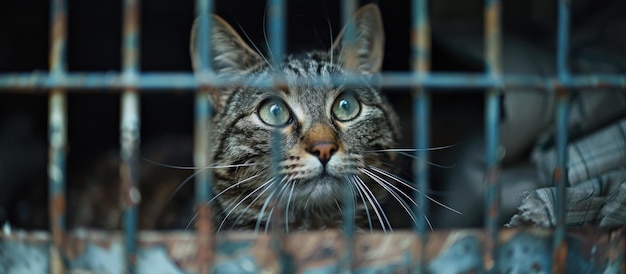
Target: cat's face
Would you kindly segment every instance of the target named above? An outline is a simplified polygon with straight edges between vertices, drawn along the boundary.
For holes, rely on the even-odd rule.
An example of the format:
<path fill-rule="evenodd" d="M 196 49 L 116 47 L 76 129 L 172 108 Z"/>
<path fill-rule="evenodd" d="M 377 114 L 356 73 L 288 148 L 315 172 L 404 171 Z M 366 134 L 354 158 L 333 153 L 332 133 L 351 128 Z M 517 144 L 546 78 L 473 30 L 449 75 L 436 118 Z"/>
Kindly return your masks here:
<path fill-rule="evenodd" d="M 341 219 L 340 209 L 343 199 L 343 187 L 350 183 L 358 204 L 381 197 L 380 188 L 366 173 L 374 168 L 383 168 L 389 161 L 388 155 L 371 152 L 393 147 L 398 136 L 397 117 L 377 88 L 365 84 L 357 87 L 333 86 L 329 75 L 356 73 L 365 79 L 379 72 L 382 61 L 384 39 L 379 11 L 375 5 L 367 5 L 358 11 L 355 18 L 357 37 L 353 50 L 349 53 L 341 43 L 341 34 L 329 52 L 310 52 L 296 56 L 287 56 L 281 65 L 270 65 L 263 56 L 253 51 L 227 23 L 214 15 L 211 45 L 212 66 L 221 77 L 238 77 L 242 75 L 263 78 L 278 74 L 287 84 L 278 88 L 237 87 L 221 90 L 211 97 L 215 107 L 212 161 L 215 166 L 225 166 L 214 170 L 216 178 L 214 190 L 218 207 L 222 210 L 219 218 L 221 229 L 266 227 L 275 200 L 284 211 L 291 229 L 314 229 L 339 226 Z M 280 134 L 280 157 L 278 178 L 272 171 L 272 133 L 277 130 Z M 308 86 L 295 83 L 299 77 L 319 77 L 322 85 Z M 192 55 L 195 60 L 195 35 L 192 35 Z"/>

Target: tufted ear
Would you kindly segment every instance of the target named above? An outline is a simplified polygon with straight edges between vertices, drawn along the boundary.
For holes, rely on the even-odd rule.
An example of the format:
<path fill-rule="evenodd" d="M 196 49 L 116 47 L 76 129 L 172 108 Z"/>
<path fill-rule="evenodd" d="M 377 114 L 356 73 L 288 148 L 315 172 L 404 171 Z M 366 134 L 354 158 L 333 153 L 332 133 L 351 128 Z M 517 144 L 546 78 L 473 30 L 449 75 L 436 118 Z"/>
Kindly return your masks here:
<path fill-rule="evenodd" d="M 212 58 L 211 63 L 213 69 L 218 75 L 227 74 L 239 75 L 263 61 L 260 55 L 250 48 L 246 42 L 241 37 L 224 19 L 216 15 L 211 15 L 212 25 L 210 36 L 210 49 Z M 196 19 L 192 28 L 190 47 L 192 62 L 195 70 L 197 71 L 199 62 L 198 57 L 197 43 L 198 31 L 198 19 Z"/>
<path fill-rule="evenodd" d="M 384 32 L 379 8 L 374 4 L 367 4 L 357 10 L 353 19 L 355 26 L 355 39 L 353 47 L 347 47 L 344 43 L 343 38 L 346 26 L 341 32 L 336 39 L 331 49 L 331 54 L 337 61 L 334 62 L 341 64 L 348 70 L 364 74 L 375 74 L 379 72 L 382 66 L 384 51 Z"/>
<path fill-rule="evenodd" d="M 213 70 L 219 77 L 228 79 L 237 78 L 265 60 L 260 55 L 249 47 L 249 46 L 233 28 L 223 19 L 216 15 L 211 15 L 212 25 L 210 35 L 210 43 L 209 48 L 211 55 L 211 66 Z M 190 43 L 190 50 L 193 68 L 196 73 L 198 73 L 199 61 L 199 56 L 197 46 L 197 41 L 199 24 L 199 20 L 195 19 L 192 29 Z M 220 109 L 228 99 L 232 93 L 232 88 L 216 90 L 211 91 L 213 106 Z"/>

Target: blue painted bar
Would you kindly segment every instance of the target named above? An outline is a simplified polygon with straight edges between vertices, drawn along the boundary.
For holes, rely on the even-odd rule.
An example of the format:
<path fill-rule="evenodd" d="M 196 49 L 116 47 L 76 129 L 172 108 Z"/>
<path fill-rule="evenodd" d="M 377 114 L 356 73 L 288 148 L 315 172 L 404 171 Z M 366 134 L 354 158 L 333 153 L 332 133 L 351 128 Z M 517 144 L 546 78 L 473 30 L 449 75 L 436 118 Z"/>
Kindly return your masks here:
<path fill-rule="evenodd" d="M 340 259 L 340 273 L 352 273 L 352 266 L 354 257 L 355 237 L 354 239 L 355 229 L 355 212 L 354 195 L 355 191 L 351 182 L 347 178 L 344 187 L 344 195 L 342 203 L 343 221 L 343 233 L 345 240 L 345 249 Z M 346 55 L 345 58 L 348 60 L 355 60 L 353 58 L 357 58 L 355 51 L 350 49 L 354 46 L 356 37 L 355 14 L 357 7 L 357 1 L 353 0 L 345 0 L 341 2 L 341 25 L 344 26 L 343 32 L 341 40 L 343 51 Z M 345 177 L 349 178 L 353 176 L 348 175 Z"/>
<path fill-rule="evenodd" d="M 528 75 L 503 75 L 498 80 L 484 74 L 470 73 L 431 73 L 427 75 L 420 75 L 416 77 L 413 72 L 385 72 L 377 79 L 370 79 L 369 83 L 379 85 L 384 88 L 391 88 L 384 92 L 407 92 L 402 89 L 412 86 L 434 89 L 430 92 L 449 92 L 460 89 L 464 89 L 468 92 L 484 92 L 483 88 L 501 88 L 508 92 L 513 92 L 519 90 L 535 89 L 539 92 L 551 92 L 555 85 L 565 88 L 578 88 L 585 93 L 594 90 L 626 90 L 626 75 L 607 75 L 603 74 L 591 75 L 569 76 L 567 82 L 560 82 L 557 78 Z M 21 92 L 33 90 L 47 93 L 49 89 L 58 87 L 77 92 L 94 92 L 90 90 L 109 90 L 117 92 L 129 86 L 123 79 L 123 75 L 117 72 L 87 73 L 68 72 L 64 78 L 56 78 L 45 72 L 34 72 L 32 73 L 18 73 L 0 74 L 0 92 Z M 192 73 L 170 72 L 160 72 L 158 73 L 144 73 L 135 76 L 132 86 L 146 92 L 169 92 L 173 90 L 188 90 L 194 92 L 200 86 L 197 79 Z M 237 81 L 224 79 L 217 79 L 207 76 L 211 86 L 216 88 L 232 86 L 269 87 L 274 87 L 274 81 L 270 79 L 244 78 Z M 369 80 L 337 75 L 330 78 L 334 84 L 361 85 Z M 322 82 L 318 79 L 304 77 L 297 80 L 295 84 L 314 85 Z"/>
<path fill-rule="evenodd" d="M 485 151 L 486 155 L 485 180 L 486 191 L 484 208 L 486 217 L 485 224 L 487 240 L 485 249 L 486 253 L 484 265 L 485 269 L 488 273 L 495 273 L 497 270 L 495 266 L 498 265 L 499 236 L 500 224 L 499 219 L 501 203 L 500 201 L 501 189 L 500 183 L 498 179 L 499 167 L 498 149 L 500 146 L 499 136 L 500 112 L 500 100 L 501 90 L 498 86 L 487 89 L 485 96 Z M 484 25 L 485 37 L 485 58 L 486 76 L 495 79 L 501 79 L 501 2 L 498 0 L 486 0 L 484 13 L 485 19 Z"/>
<path fill-rule="evenodd" d="M 566 269 L 558 269 L 561 264 L 559 261 L 567 257 L 565 234 L 566 199 L 567 173 L 567 152 L 568 130 L 569 106 L 569 94 L 566 88 L 556 87 L 557 99 L 557 103 L 555 116 L 556 128 L 557 166 L 554 171 L 554 182 L 557 188 L 556 197 L 556 216 L 557 222 L 553 237 L 553 273 L 564 273 Z M 560 83 L 568 83 L 570 80 L 568 65 L 569 47 L 569 10 L 570 0 L 558 0 L 557 53 L 557 75 Z"/>
<path fill-rule="evenodd" d="M 212 75 L 213 71 L 211 65 L 210 37 L 212 25 L 213 0 L 196 0 L 195 7 L 197 26 L 195 30 L 197 55 L 193 55 L 196 63 L 196 75 L 202 84 L 197 91 L 195 96 L 194 129 L 194 166 L 198 168 L 204 168 L 211 165 L 210 155 L 211 125 L 211 117 L 212 111 L 209 96 L 209 88 L 204 85 L 210 86 L 211 82 L 204 82 L 204 77 Z M 213 214 L 212 207 L 208 203 L 213 196 L 212 189 L 213 174 L 211 169 L 205 169 L 195 176 L 195 185 L 196 225 L 196 230 L 198 243 L 197 258 L 198 273 L 212 273 L 216 246 L 213 237 Z"/>
<path fill-rule="evenodd" d="M 198 52 L 197 69 L 200 75 L 213 71 L 210 65 L 211 53 L 209 49 L 210 45 L 210 31 L 213 23 L 210 16 L 213 14 L 213 0 L 196 0 L 196 16 L 198 24 L 196 46 Z"/>
<path fill-rule="evenodd" d="M 279 67 L 279 64 L 283 62 L 286 49 L 286 18 L 285 14 L 287 9 L 285 0 L 271 0 L 267 2 L 267 12 L 268 40 L 271 60 L 275 67 Z M 276 210 L 272 210 L 270 218 L 275 221 L 269 225 L 271 226 L 271 241 L 273 250 L 277 256 L 280 269 L 280 273 L 292 273 L 290 266 L 292 265 L 291 258 L 283 251 L 283 240 L 285 233 L 289 233 L 288 225 L 288 220 L 278 198 L 278 194 L 271 200 Z M 273 179 L 273 191 L 279 193 L 282 188 L 283 176 L 280 171 L 280 163 L 283 159 L 282 142 L 282 133 L 276 128 L 272 133 L 271 148 L 271 155 L 272 163 L 271 168 Z M 283 86 L 284 82 L 280 75 L 274 75 L 273 79 L 269 79 L 272 86 Z"/>
<path fill-rule="evenodd" d="M 49 164 L 48 168 L 49 184 L 49 207 L 50 229 L 52 237 L 52 248 L 50 248 L 50 263 L 49 267 L 50 273 L 60 274 L 65 272 L 65 266 L 61 258 L 63 241 L 65 232 L 66 198 L 65 192 L 66 184 L 66 159 L 67 137 L 67 103 L 66 94 L 63 89 L 57 88 L 51 91 L 49 99 Z M 50 33 L 50 41 L 49 64 L 51 80 L 57 81 L 66 75 L 67 5 L 66 0 L 51 0 Z"/>
<path fill-rule="evenodd" d="M 271 0 L 267 2 L 268 8 L 267 12 L 268 18 L 268 40 L 272 61 L 275 65 L 281 63 L 285 54 L 286 46 L 286 19 L 285 15 L 287 7 L 285 0 Z"/>
<path fill-rule="evenodd" d="M 416 203 L 413 210 L 417 217 L 418 222 L 414 227 L 420 238 L 420 246 L 419 259 L 416 266 L 414 266 L 414 273 L 426 273 L 426 262 L 425 252 L 428 240 L 428 232 L 430 228 L 428 221 L 429 211 L 429 205 L 425 195 L 430 188 L 429 181 L 429 173 L 428 164 L 429 160 L 430 134 L 430 108 L 431 104 L 429 91 L 422 87 L 413 89 L 412 95 L 413 101 L 413 142 L 416 149 L 415 154 L 416 158 L 413 162 L 413 176 L 416 181 L 414 186 L 422 192 L 414 192 L 414 199 Z M 429 8 L 427 0 L 412 0 L 412 38 L 411 42 L 412 54 L 412 66 L 416 79 L 423 75 L 428 75 L 430 68 L 430 53 L 431 41 L 429 15 Z"/>
<path fill-rule="evenodd" d="M 204 91 L 198 91 L 195 100 L 195 128 L 194 165 L 199 168 L 210 166 L 209 151 L 211 108 L 208 92 Z M 212 14 L 213 4 L 211 0 L 196 0 L 196 14 L 199 23 L 197 44 L 199 64 L 198 69 L 202 74 L 202 71 L 211 71 L 210 61 L 209 38 L 211 23 L 209 15 Z M 212 191 L 211 187 L 212 181 L 212 173 L 210 169 L 200 173 L 195 178 L 195 197 L 197 205 L 202 205 L 209 201 L 212 197 Z"/>
<path fill-rule="evenodd" d="M 121 96 L 120 135 L 121 150 L 120 154 L 122 162 L 120 168 L 120 179 L 125 208 L 123 217 L 125 268 L 127 273 L 136 273 L 138 211 L 138 207 L 141 197 L 138 187 L 140 177 L 138 168 L 140 136 L 140 99 L 139 92 L 134 86 L 139 74 L 139 0 L 123 0 L 123 14 L 122 65 L 122 82 L 127 85 Z"/>

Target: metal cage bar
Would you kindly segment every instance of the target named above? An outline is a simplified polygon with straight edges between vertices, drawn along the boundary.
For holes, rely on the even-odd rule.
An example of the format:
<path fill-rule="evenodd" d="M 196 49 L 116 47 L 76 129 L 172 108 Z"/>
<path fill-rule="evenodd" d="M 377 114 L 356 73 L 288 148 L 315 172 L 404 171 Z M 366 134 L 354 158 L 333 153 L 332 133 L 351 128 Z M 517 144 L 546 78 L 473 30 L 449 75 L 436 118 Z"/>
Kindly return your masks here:
<path fill-rule="evenodd" d="M 65 233 L 65 203 L 67 128 L 66 93 L 75 89 L 106 89 L 121 90 L 121 110 L 120 129 L 121 157 L 120 174 L 125 205 L 124 224 L 124 270 L 129 273 L 136 272 L 136 258 L 138 254 L 137 207 L 140 197 L 137 185 L 139 181 L 138 161 L 140 137 L 140 89 L 155 90 L 187 89 L 195 91 L 195 134 L 194 163 L 197 168 L 195 201 L 198 209 L 196 240 L 200 241 L 197 247 L 197 269 L 199 273 L 212 272 L 214 252 L 220 252 L 212 241 L 211 207 L 207 203 L 212 197 L 209 153 L 211 109 L 209 98 L 212 89 L 234 84 L 230 81 L 214 78 L 210 63 L 210 35 L 213 0 L 197 0 L 196 5 L 199 27 L 197 77 L 190 73 L 141 73 L 139 67 L 139 0 L 123 0 L 124 14 L 122 52 L 123 67 L 121 73 L 67 73 L 66 68 L 67 0 L 51 0 L 50 72 L 0 74 L 0 90 L 49 89 L 49 164 L 48 169 L 50 198 L 49 202 L 51 241 L 50 273 L 65 273 L 62 249 L 70 237 Z M 552 235 L 552 272 L 564 274 L 568 252 L 565 223 L 567 174 L 567 130 L 570 90 L 582 88 L 605 89 L 626 89 L 626 75 L 590 75 L 572 76 L 568 70 L 569 0 L 558 0 L 557 77 L 542 77 L 530 75 L 501 75 L 501 0 L 485 0 L 485 73 L 429 73 L 431 42 L 427 0 L 412 0 L 412 72 L 387 72 L 373 83 L 385 87 L 411 87 L 413 92 L 414 144 L 417 149 L 413 170 L 418 189 L 428 189 L 429 176 L 427 168 L 430 127 L 430 93 L 442 91 L 428 88 L 486 88 L 485 94 L 486 180 L 487 194 L 485 200 L 487 250 L 483 268 L 490 272 L 497 271 L 499 235 L 503 233 L 498 226 L 500 185 L 497 179 L 499 167 L 499 97 L 505 89 L 534 88 L 556 93 L 557 103 L 555 116 L 556 124 L 557 165 L 553 178 L 557 188 L 557 223 Z M 268 2 L 269 43 L 273 62 L 280 63 L 286 47 L 285 32 L 285 0 L 273 0 Z M 352 190 L 346 186 L 343 239 L 347 253 L 340 259 L 340 270 L 347 273 L 353 271 L 355 238 L 354 231 L 354 209 L 352 205 Z M 275 221 L 271 240 L 273 249 L 276 253 L 280 272 L 289 273 L 294 269 L 284 248 L 290 238 L 283 235 L 280 221 Z M 346 27 L 342 43 L 350 47 L 354 40 L 355 30 L 352 21 L 356 7 L 356 0 L 342 1 L 342 21 Z M 419 265 L 411 265 L 417 274 L 426 271 L 425 252 L 429 233 L 425 222 L 417 222 L 415 229 L 420 240 Z M 624 229 L 608 233 L 619 242 L 610 242 L 610 260 L 616 265 L 623 265 Z M 243 79 L 244 86 L 275 87 L 284 84 L 280 78 L 260 80 Z M 415 194 L 416 212 L 427 220 L 428 206 L 424 195 Z M 338 75 L 333 78 L 335 84 L 357 84 L 363 81 Z M 281 155 L 278 149 L 272 149 L 274 178 L 280 178 L 277 167 Z M 273 143 L 275 148 L 280 144 L 280 134 L 275 131 Z M 303 83 L 318 84 L 320 79 L 299 79 Z M 283 212 L 276 210 L 277 220 L 284 220 Z"/>
<path fill-rule="evenodd" d="M 49 164 L 48 168 L 49 184 L 49 207 L 50 229 L 52 236 L 51 258 L 61 258 L 63 241 L 65 236 L 66 198 L 65 194 L 66 178 L 67 120 L 67 100 L 65 91 L 61 88 L 55 88 L 50 92 L 49 103 Z M 50 45 L 50 76 L 52 80 L 59 80 L 66 76 L 66 58 L 67 22 L 67 0 L 51 0 L 51 16 Z M 65 269 L 60 260 L 50 260 L 50 273 L 64 273 Z"/>
<path fill-rule="evenodd" d="M 212 185 L 213 181 L 213 174 L 209 157 L 210 153 L 211 123 L 212 108 L 209 100 L 211 89 L 210 87 L 202 86 L 197 90 L 195 98 L 194 127 L 194 149 L 193 153 L 194 165 L 197 170 L 195 173 L 195 195 L 196 217 L 196 235 L 198 243 L 197 258 L 198 273 L 210 273 L 211 265 L 214 259 L 214 254 L 215 243 L 210 236 L 213 229 L 213 213 L 212 206 L 208 204 L 213 197 Z M 198 24 L 196 45 L 197 51 L 197 73 L 201 76 L 208 75 L 212 75 L 210 44 L 210 31 L 213 23 L 210 16 L 212 12 L 214 4 L 212 0 L 197 0 L 195 4 L 196 19 Z"/>
<path fill-rule="evenodd" d="M 343 188 L 344 195 L 342 203 L 343 221 L 343 235 L 345 239 L 345 251 L 341 258 L 340 265 L 342 273 L 352 273 L 352 264 L 354 256 L 355 224 L 355 219 L 354 221 L 356 207 L 353 202 L 353 194 L 359 190 L 352 190 L 352 184 L 346 179 Z M 354 44 L 357 36 L 354 18 L 357 5 L 357 1 L 353 0 L 346 0 L 341 2 L 341 22 L 344 27 L 341 43 L 344 52 L 346 52 L 345 60 L 355 60 L 352 58 L 358 58 L 353 53 Z M 358 187 L 358 181 L 355 185 L 355 188 Z M 349 175 L 346 177 L 354 177 Z"/>
<path fill-rule="evenodd" d="M 281 204 L 279 198 L 281 191 L 285 191 L 287 185 L 280 185 L 286 182 L 284 176 L 280 171 L 280 164 L 282 160 L 282 135 L 277 127 L 272 132 L 271 139 L 271 169 L 273 180 L 271 184 L 272 190 L 277 194 L 273 196 L 271 202 L 273 206 L 269 214 L 274 221 L 266 225 L 271 226 L 271 246 L 275 255 L 277 256 L 278 265 L 280 273 L 291 273 L 289 258 L 284 249 L 283 239 L 286 231 L 288 233 L 289 220 Z M 267 11 L 268 15 L 267 19 L 269 47 L 271 54 L 271 60 L 274 68 L 279 67 L 282 62 L 285 55 L 286 47 L 286 4 L 285 0 L 269 0 L 267 3 Z M 278 75 L 274 75 L 273 80 L 273 85 L 279 89 L 286 85 L 283 78 Z M 285 226 L 283 231 L 282 222 Z"/>
<path fill-rule="evenodd" d="M 140 178 L 139 169 L 140 119 L 140 99 L 139 90 L 133 87 L 139 73 L 139 13 L 140 5 L 139 0 L 123 0 L 123 12 L 122 71 L 123 79 L 128 86 L 123 90 L 120 100 L 121 107 L 120 124 L 120 141 L 121 147 L 120 154 L 121 158 L 120 173 L 121 190 L 124 203 L 123 227 L 124 233 L 125 267 L 127 273 L 136 273 L 138 215 L 138 205 L 141 199 L 138 187 Z"/>
<path fill-rule="evenodd" d="M 419 219 L 415 225 L 420 241 L 420 251 L 418 255 L 419 260 L 414 268 L 416 273 L 422 273 L 426 272 L 425 255 L 423 251 L 427 245 L 428 240 L 428 230 L 432 228 L 428 222 L 429 208 L 426 197 L 426 190 L 430 189 L 428 168 L 430 140 L 430 91 L 423 87 L 417 87 L 412 89 L 413 111 L 413 142 L 416 149 L 414 153 L 415 157 L 413 164 L 413 177 L 416 178 L 415 185 L 416 189 L 421 189 L 423 192 L 415 192 L 414 197 L 416 204 L 414 210 Z M 414 0 L 412 3 L 412 38 L 411 42 L 412 50 L 412 68 L 416 78 L 424 75 L 428 75 L 430 68 L 430 49 L 431 43 L 428 0 Z"/>
<path fill-rule="evenodd" d="M 556 159 L 557 164 L 553 173 L 553 179 L 557 189 L 555 198 L 556 202 L 556 217 L 557 221 L 553 237 L 553 262 L 552 273 L 565 273 L 566 269 L 562 267 L 567 258 L 567 245 L 565 237 L 566 221 L 566 206 L 567 168 L 567 153 L 568 131 L 569 103 L 569 90 L 559 85 L 570 82 L 570 76 L 568 66 L 569 40 L 570 0 L 558 0 L 557 51 L 557 58 L 556 62 L 557 74 L 559 82 L 554 89 L 557 99 L 555 116 L 556 126 L 556 146 L 557 150 Z"/>
<path fill-rule="evenodd" d="M 359 79 L 342 75 L 331 75 L 331 81 L 335 84 L 358 85 L 365 83 L 378 85 L 383 88 L 404 88 L 412 86 L 431 88 L 433 93 L 444 92 L 449 92 L 453 89 L 471 89 L 467 92 L 485 92 L 479 88 L 501 88 L 507 92 L 519 89 L 535 89 L 539 91 L 550 91 L 557 82 L 563 87 L 580 89 L 586 92 L 592 92 L 596 90 L 617 89 L 626 90 L 626 75 L 586 75 L 570 76 L 567 82 L 559 83 L 559 79 L 552 77 L 544 77 L 533 75 L 502 75 L 500 79 L 495 79 L 482 73 L 465 73 L 459 72 L 449 73 L 439 72 L 415 77 L 414 72 L 394 71 L 382 73 L 378 79 Z M 73 72 L 67 73 L 65 77 L 57 79 L 48 73 L 42 72 L 31 73 L 0 73 L 0 90 L 9 92 L 44 91 L 55 88 L 63 88 L 75 92 L 90 92 L 94 89 L 102 89 L 116 91 L 128 87 L 122 74 L 116 72 L 106 73 L 79 73 Z M 161 72 L 147 72 L 136 76 L 133 86 L 146 92 L 170 92 L 174 90 L 185 90 L 194 91 L 203 84 L 203 77 L 197 78 L 191 73 Z M 231 86 L 235 84 L 253 87 L 274 87 L 273 79 L 259 79 L 243 77 L 237 81 L 225 79 L 211 79 L 211 87 L 217 88 Z M 314 85 L 320 83 L 319 79 L 305 77 L 295 80 L 297 84 L 309 84 Z M 386 92 L 405 92 L 399 90 L 391 89 Z"/>
<path fill-rule="evenodd" d="M 487 233 L 486 250 L 485 269 L 490 273 L 495 273 L 496 270 L 495 266 L 498 259 L 498 253 L 499 223 L 501 186 L 498 180 L 499 168 L 499 163 L 498 150 L 500 146 L 499 136 L 500 112 L 500 88 L 496 86 L 488 89 L 485 95 L 485 155 L 486 159 L 485 176 L 485 186 L 486 188 L 484 208 L 486 217 L 485 221 L 486 235 Z M 485 64 L 487 77 L 492 77 L 495 81 L 499 81 L 501 74 L 501 2 L 498 0 L 486 0 L 484 14 Z"/>

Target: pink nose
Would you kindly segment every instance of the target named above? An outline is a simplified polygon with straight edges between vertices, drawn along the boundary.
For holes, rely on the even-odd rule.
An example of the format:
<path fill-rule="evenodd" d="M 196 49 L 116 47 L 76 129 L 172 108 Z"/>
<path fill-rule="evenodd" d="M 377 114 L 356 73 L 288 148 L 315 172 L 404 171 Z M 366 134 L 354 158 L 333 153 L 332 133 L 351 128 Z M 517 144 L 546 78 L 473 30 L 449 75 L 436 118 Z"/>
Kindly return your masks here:
<path fill-rule="evenodd" d="M 312 146 L 308 148 L 308 152 L 316 156 L 317 156 L 321 163 L 325 166 L 330 159 L 333 154 L 337 151 L 337 146 L 335 143 L 331 142 L 317 142 L 312 145 Z"/>

